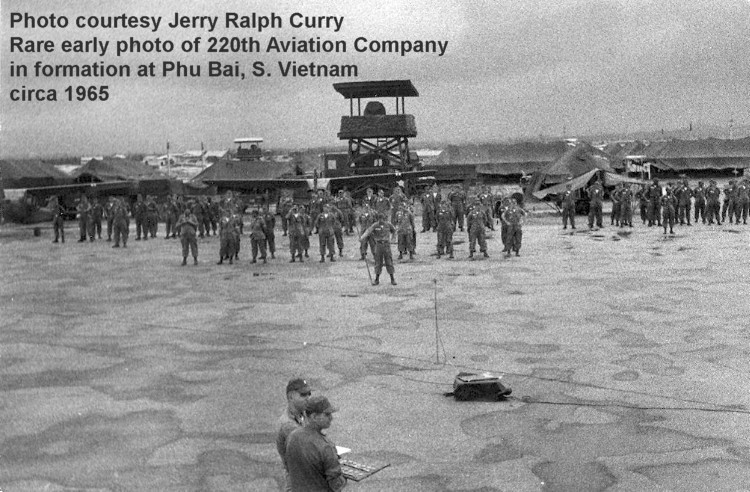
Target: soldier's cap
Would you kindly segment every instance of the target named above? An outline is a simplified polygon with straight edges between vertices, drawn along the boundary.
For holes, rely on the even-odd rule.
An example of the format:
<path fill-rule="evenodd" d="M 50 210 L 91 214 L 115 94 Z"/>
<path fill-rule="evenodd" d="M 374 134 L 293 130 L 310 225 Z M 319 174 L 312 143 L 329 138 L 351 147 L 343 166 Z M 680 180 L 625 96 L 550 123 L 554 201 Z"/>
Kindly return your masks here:
<path fill-rule="evenodd" d="M 317 395 L 310 398 L 307 402 L 306 409 L 306 413 L 311 414 L 330 413 L 338 411 L 338 409 L 332 406 L 329 400 L 324 396 Z"/>
<path fill-rule="evenodd" d="M 286 389 L 286 393 L 294 391 L 301 393 L 310 393 L 310 388 L 306 380 L 300 378 L 296 378 L 290 380 L 287 385 Z"/>
<path fill-rule="evenodd" d="M 709 183 L 712 184 L 716 184 L 716 181 L 714 180 L 709 180 Z"/>

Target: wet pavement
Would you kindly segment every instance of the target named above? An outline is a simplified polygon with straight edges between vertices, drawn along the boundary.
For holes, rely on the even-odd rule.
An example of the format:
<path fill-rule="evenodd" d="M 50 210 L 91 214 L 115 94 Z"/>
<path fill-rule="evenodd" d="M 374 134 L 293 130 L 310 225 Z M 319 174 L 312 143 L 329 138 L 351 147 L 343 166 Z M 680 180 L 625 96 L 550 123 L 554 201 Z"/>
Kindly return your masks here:
<path fill-rule="evenodd" d="M 52 244 L 48 226 L 35 238 L 29 227 L 3 226 L 0 239 L 0 490 L 183 491 L 280 491 L 284 475 L 275 448 L 276 421 L 285 404 L 284 387 L 289 377 L 302 376 L 340 408 L 328 433 L 334 442 L 353 449 L 351 457 L 387 463 L 391 466 L 348 488 L 363 491 L 441 491 L 750 490 L 750 394 L 747 390 L 750 330 L 748 225 L 677 227 L 674 237 L 657 228 L 562 230 L 556 218 L 536 214 L 526 222 L 521 257 L 503 258 L 498 231 L 488 239 L 490 258 L 469 261 L 466 233 L 456 233 L 456 260 L 433 257 L 435 234 L 418 234 L 417 258 L 396 263 L 396 285 L 371 286 L 353 237 L 347 237 L 344 256 L 334 263 L 318 263 L 316 235 L 307 262 L 290 264 L 286 238 L 277 233 L 278 256 L 264 265 L 249 263 L 249 240 L 244 238 L 238 264 L 218 266 L 218 239 L 200 241 L 200 265 L 181 267 L 179 242 L 162 238 L 135 242 L 116 251 L 106 242 L 76 243 L 71 222 L 66 244 Z M 490 371 L 502 374 L 514 397 L 504 402 L 459 402 L 444 396 L 459 371 Z"/>

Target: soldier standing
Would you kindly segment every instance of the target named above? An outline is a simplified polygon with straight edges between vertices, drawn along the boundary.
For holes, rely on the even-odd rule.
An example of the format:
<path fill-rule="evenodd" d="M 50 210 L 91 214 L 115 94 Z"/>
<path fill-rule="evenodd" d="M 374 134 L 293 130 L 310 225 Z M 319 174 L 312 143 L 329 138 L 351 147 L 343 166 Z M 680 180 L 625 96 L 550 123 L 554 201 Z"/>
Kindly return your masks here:
<path fill-rule="evenodd" d="M 464 231 L 464 221 L 466 209 L 466 194 L 462 187 L 459 185 L 448 194 L 448 199 L 453 209 L 454 215 L 454 219 L 460 231 Z"/>
<path fill-rule="evenodd" d="M 114 243 L 113 248 L 120 248 L 120 242 L 122 239 L 122 247 L 126 249 L 129 232 L 129 216 L 127 207 L 123 201 L 119 199 L 115 199 L 111 211 L 113 219 L 113 223 Z"/>
<path fill-rule="evenodd" d="M 563 229 L 567 229 L 568 220 L 570 220 L 571 228 L 575 230 L 575 195 L 570 184 L 566 185 L 566 191 L 562 195 L 562 213 Z M 506 231 L 505 225 L 501 226 L 501 231 Z M 503 241 L 504 245 L 505 241 Z"/>
<path fill-rule="evenodd" d="M 138 194 L 132 213 L 135 221 L 136 231 L 136 241 L 140 241 L 142 236 L 144 240 L 148 240 L 148 234 L 145 223 L 146 217 L 146 208 L 142 195 Z"/>
<path fill-rule="evenodd" d="M 219 225 L 220 249 L 219 253 L 220 257 L 218 264 L 223 264 L 224 259 L 228 259 L 230 265 L 232 264 L 237 252 L 236 242 L 237 238 L 235 234 L 235 224 L 233 219 L 229 216 L 225 216 L 221 218 Z"/>
<path fill-rule="evenodd" d="M 181 265 L 186 266 L 188 254 L 191 253 L 194 259 L 194 265 L 198 265 L 198 247 L 196 235 L 199 226 L 199 222 L 192 210 L 198 207 L 192 207 L 190 202 L 177 221 L 176 226 L 180 231 L 180 235 L 183 260 Z"/>
<path fill-rule="evenodd" d="M 377 221 L 377 215 L 366 201 L 364 207 L 359 216 L 360 231 L 364 231 Z M 361 243 L 360 248 L 361 260 L 365 260 L 367 252 L 368 245 L 370 246 L 370 250 L 374 256 L 375 248 L 375 243 L 373 238 L 369 237 L 367 241 Z"/>
<path fill-rule="evenodd" d="M 53 217 L 53 226 L 55 238 L 52 243 L 58 243 L 60 239 L 63 244 L 65 242 L 64 219 L 63 215 L 65 211 L 60 203 L 57 196 L 51 196 L 49 202 L 49 207 L 51 210 Z"/>
<path fill-rule="evenodd" d="M 680 225 L 684 225 L 687 221 L 687 226 L 691 226 L 690 218 L 691 212 L 691 200 L 693 196 L 693 191 L 690 187 L 687 179 L 684 179 L 682 184 L 677 189 L 676 195 L 675 197 L 677 201 L 677 215 Z"/>
<path fill-rule="evenodd" d="M 91 211 L 91 207 L 86 196 L 85 195 L 81 195 L 80 201 L 76 208 L 78 216 L 79 224 L 79 238 L 78 242 L 85 242 L 87 238 L 87 234 L 89 227 L 90 215 Z M 91 240 L 93 241 L 93 237 Z"/>
<path fill-rule="evenodd" d="M 705 224 L 706 222 L 706 190 L 702 181 L 699 181 L 697 187 L 693 190 L 694 202 L 694 220 L 697 224 L 699 217 L 702 219 L 702 223 Z"/>
<path fill-rule="evenodd" d="M 275 258 L 275 215 L 270 212 L 268 205 L 266 205 L 265 210 L 262 216 L 265 223 L 265 231 L 267 247 L 267 250 L 270 254 L 272 259 Z"/>
<path fill-rule="evenodd" d="M 735 206 L 735 199 L 736 185 L 734 180 L 730 180 L 728 184 L 724 189 L 724 196 L 723 207 L 721 213 L 722 223 L 726 220 L 727 215 L 729 216 L 729 220 L 730 224 L 733 223 L 733 218 Z"/>
<path fill-rule="evenodd" d="M 397 232 L 399 254 L 398 259 L 403 259 L 403 256 L 408 252 L 410 260 L 414 258 L 415 249 L 413 240 L 415 227 L 413 214 L 412 214 L 404 203 L 396 213 L 395 220 Z"/>
<path fill-rule="evenodd" d="M 454 259 L 453 242 L 453 234 L 455 231 L 456 223 L 453 209 L 446 202 L 439 204 L 437 211 L 437 258 L 439 259 L 443 254 L 447 252 L 450 259 Z"/>
<path fill-rule="evenodd" d="M 376 198 L 373 188 L 369 187 L 366 190 L 366 196 L 364 197 L 362 202 L 363 206 L 368 206 L 369 208 L 374 210 Z"/>
<path fill-rule="evenodd" d="M 323 212 L 318 215 L 313 224 L 313 227 L 318 231 L 321 261 L 321 263 L 325 262 L 326 248 L 327 248 L 331 262 L 335 262 L 334 253 L 334 223 L 335 219 L 328 204 L 323 207 Z"/>
<path fill-rule="evenodd" d="M 149 196 L 146 200 L 146 235 L 150 234 L 151 238 L 156 238 L 157 234 L 158 226 L 158 208 L 155 200 L 153 196 Z"/>
<path fill-rule="evenodd" d="M 297 254 L 300 262 L 303 262 L 303 240 L 307 238 L 307 230 L 305 226 L 305 218 L 299 211 L 297 205 L 293 205 L 287 215 L 286 220 L 290 244 L 290 251 L 291 257 L 290 262 L 294 262 Z"/>
<path fill-rule="evenodd" d="M 265 220 L 260 215 L 258 210 L 253 210 L 250 227 L 250 232 L 252 256 L 252 263 L 257 263 L 258 253 L 260 253 L 260 259 L 266 264 L 266 229 Z"/>
<path fill-rule="evenodd" d="M 436 205 L 433 199 L 432 193 L 428 191 L 423 194 L 421 198 L 422 210 L 422 233 L 426 232 L 430 230 L 435 217 L 436 209 Z"/>
<path fill-rule="evenodd" d="M 647 193 L 649 200 L 649 207 L 648 211 L 649 215 L 649 227 L 653 226 L 655 222 L 661 227 L 660 203 L 662 192 L 658 179 L 654 179 L 652 183 L 649 186 Z"/>
<path fill-rule="evenodd" d="M 217 229 L 219 222 L 221 218 L 221 214 L 220 207 L 218 202 L 213 200 L 209 196 L 207 205 L 208 207 L 208 213 L 210 222 L 210 226 L 214 236 L 217 234 Z"/>
<path fill-rule="evenodd" d="M 721 225 L 720 212 L 720 196 L 721 192 L 717 186 L 716 181 L 710 179 L 709 186 L 706 190 L 706 196 L 708 219 L 708 224 L 712 225 L 715 217 L 717 225 Z"/>
<path fill-rule="evenodd" d="M 648 188 L 643 186 L 644 185 L 639 185 L 636 193 L 636 197 L 638 200 L 639 206 L 640 216 L 644 225 L 647 223 L 649 216 L 649 205 Z"/>
<path fill-rule="evenodd" d="M 622 184 L 618 183 L 613 191 L 611 195 L 612 204 L 611 219 L 611 225 L 620 225 L 621 205 Z"/>
<path fill-rule="evenodd" d="M 747 223 L 748 214 L 750 211 L 750 186 L 747 178 L 743 178 L 737 188 L 736 193 L 737 197 L 736 206 L 736 215 L 738 225 L 741 215 L 743 222 L 745 226 Z"/>
<path fill-rule="evenodd" d="M 102 221 L 104 213 L 104 209 L 99 200 L 94 200 L 91 210 L 91 228 L 90 235 L 92 238 L 96 236 L 99 239 L 101 239 Z"/>
<path fill-rule="evenodd" d="M 527 212 L 519 206 L 514 198 L 511 198 L 509 207 L 501 216 L 501 220 L 508 225 L 508 246 L 506 256 L 511 256 L 511 250 L 514 251 L 516 256 L 520 255 L 519 251 L 522 244 L 522 224 Z"/>
<path fill-rule="evenodd" d="M 279 205 L 279 211 L 281 219 L 281 223 L 283 232 L 283 236 L 288 236 L 288 218 L 290 213 L 293 206 L 293 199 L 289 196 L 285 195 L 281 197 Z"/>
<path fill-rule="evenodd" d="M 170 237 L 175 238 L 177 229 L 176 224 L 178 216 L 178 207 L 176 202 L 173 196 L 169 196 L 165 208 L 165 224 L 166 232 L 165 239 L 169 239 Z"/>
<path fill-rule="evenodd" d="M 600 182 L 596 181 L 586 190 L 590 200 L 590 206 L 588 223 L 590 229 L 593 229 L 595 223 L 598 228 L 603 228 L 602 219 L 602 202 L 604 191 Z"/>
<path fill-rule="evenodd" d="M 335 241 L 338 248 L 339 253 L 339 257 L 343 257 L 343 251 L 344 243 L 343 239 L 344 221 L 344 216 L 340 209 L 339 209 L 334 205 L 330 205 L 330 211 L 334 218 L 333 227 Z"/>
<path fill-rule="evenodd" d="M 391 223 L 387 221 L 387 216 L 381 212 L 377 217 L 378 221 L 374 223 L 360 236 L 360 242 L 364 242 L 371 236 L 373 237 L 376 245 L 374 254 L 375 260 L 375 279 L 372 285 L 379 285 L 379 278 L 384 265 L 390 276 L 392 285 L 397 285 L 394 276 L 395 271 L 393 266 L 390 243 L 392 233 L 396 232 L 395 228 Z"/>
<path fill-rule="evenodd" d="M 318 190 L 317 194 L 313 197 L 310 203 L 309 208 L 310 214 L 314 221 L 323 211 L 324 203 L 324 197 L 323 190 Z M 319 232 L 316 228 L 315 233 Z"/>
<path fill-rule="evenodd" d="M 484 207 L 479 204 L 475 203 L 469 210 L 467 217 L 467 222 L 469 237 L 469 258 L 473 259 L 477 240 L 479 243 L 479 247 L 485 258 L 488 257 L 486 241 L 485 228 L 490 221 Z"/>
<path fill-rule="evenodd" d="M 619 223 L 621 228 L 626 226 L 633 227 L 632 222 L 632 201 L 633 195 L 629 183 L 625 183 L 620 193 L 620 218 Z"/>
<path fill-rule="evenodd" d="M 662 222 L 665 235 L 667 232 L 667 227 L 669 227 L 669 233 L 674 234 L 673 230 L 676 214 L 676 198 L 671 187 L 667 187 L 666 191 L 666 195 L 663 195 L 660 200 L 662 209 Z"/>
<path fill-rule="evenodd" d="M 107 202 L 104 207 L 104 214 L 106 218 L 106 222 L 107 236 L 108 236 L 107 243 L 112 241 L 113 226 L 113 222 L 114 216 L 113 211 L 115 203 L 115 197 L 110 196 Z"/>
<path fill-rule="evenodd" d="M 382 188 L 378 190 L 378 194 L 375 201 L 375 212 L 386 214 L 386 218 L 390 215 L 391 207 L 391 203 L 389 199 L 385 197 L 385 193 Z"/>

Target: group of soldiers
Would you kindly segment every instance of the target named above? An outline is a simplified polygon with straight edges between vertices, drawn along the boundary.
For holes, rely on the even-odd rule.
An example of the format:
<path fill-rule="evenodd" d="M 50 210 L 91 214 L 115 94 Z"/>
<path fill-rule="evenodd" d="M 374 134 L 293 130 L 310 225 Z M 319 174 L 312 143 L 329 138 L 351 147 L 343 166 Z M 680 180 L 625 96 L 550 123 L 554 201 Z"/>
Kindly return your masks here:
<path fill-rule="evenodd" d="M 665 233 L 674 234 L 674 226 L 678 224 L 691 226 L 691 216 L 694 223 L 714 224 L 720 225 L 728 219 L 730 223 L 747 224 L 747 219 L 750 212 L 750 182 L 746 177 L 741 180 L 730 180 L 723 190 L 724 197 L 715 180 L 710 180 L 707 187 L 701 180 L 695 188 L 691 188 L 687 179 L 677 182 L 669 182 L 663 187 L 657 178 L 646 186 L 632 185 L 628 183 L 618 183 L 611 193 L 612 209 L 610 225 L 621 227 L 633 227 L 634 207 L 638 207 L 642 223 L 663 228 Z M 596 181 L 586 189 L 589 202 L 588 224 L 590 229 L 594 227 L 602 228 L 602 203 L 604 195 L 604 189 L 600 181 Z M 569 185 L 561 197 L 562 205 L 563 227 L 566 230 L 568 222 L 575 228 L 575 194 Z"/>
<path fill-rule="evenodd" d="M 221 198 L 201 197 L 188 199 L 172 196 L 159 206 L 153 196 L 139 196 L 131 207 L 125 199 L 116 197 L 91 202 L 83 195 L 76 208 L 81 236 L 80 242 L 101 238 L 103 219 L 107 224 L 107 240 L 111 241 L 114 234 L 115 247 L 126 247 L 131 216 L 135 220 L 136 240 L 156 239 L 160 219 L 166 224 L 165 239 L 180 237 L 182 245 L 182 264 L 186 265 L 189 255 L 198 264 L 198 238 L 219 235 L 219 265 L 239 258 L 241 236 L 247 232 L 251 242 L 252 262 L 267 262 L 267 257 L 275 258 L 276 247 L 275 234 L 277 213 L 280 217 L 283 236 L 289 237 L 290 263 L 302 262 L 309 257 L 310 236 L 318 234 L 320 262 L 334 262 L 344 254 L 344 236 L 358 235 L 360 259 L 365 261 L 369 250 L 375 260 L 375 278 L 373 282 L 377 286 L 382 269 L 386 269 L 395 285 L 393 261 L 390 248 L 392 234 L 397 237 L 398 259 L 413 259 L 416 252 L 417 231 L 412 200 L 399 187 L 395 187 L 389 197 L 382 188 L 376 193 L 370 188 L 360 204 L 355 204 L 349 192 L 342 190 L 335 194 L 320 189 L 306 205 L 295 203 L 291 196 L 282 196 L 275 214 L 267 206 L 252 211 L 247 227 L 243 218 L 246 207 L 238 197 L 230 193 Z M 450 188 L 445 199 L 437 185 L 420 197 L 423 213 L 423 232 L 435 231 L 437 236 L 437 257 L 454 258 L 453 232 L 467 230 L 469 238 L 469 258 L 474 259 L 477 248 L 484 257 L 488 257 L 486 229 L 494 230 L 493 216 L 496 198 L 486 187 L 474 196 L 468 196 L 462 187 Z M 521 226 L 525 212 L 514 199 L 506 197 L 498 209 L 505 252 L 509 255 L 514 251 L 518 256 L 521 243 Z M 64 243 L 63 208 L 53 199 L 55 242 L 61 237 Z"/>

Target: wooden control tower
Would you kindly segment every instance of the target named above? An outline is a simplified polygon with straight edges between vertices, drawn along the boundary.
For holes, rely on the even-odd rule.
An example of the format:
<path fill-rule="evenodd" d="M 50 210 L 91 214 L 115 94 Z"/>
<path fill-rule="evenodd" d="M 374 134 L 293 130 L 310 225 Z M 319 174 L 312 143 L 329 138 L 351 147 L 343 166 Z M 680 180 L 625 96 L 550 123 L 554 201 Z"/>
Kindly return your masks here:
<path fill-rule="evenodd" d="M 414 171 L 418 163 L 412 161 L 413 157 L 409 151 L 409 139 L 417 136 L 414 115 L 405 114 L 405 98 L 420 96 L 410 80 L 389 80 L 385 81 L 351 82 L 333 84 L 335 90 L 350 101 L 350 115 L 341 117 L 341 126 L 338 135 L 339 139 L 348 141 L 348 160 L 347 167 L 352 171 L 372 171 L 374 167 L 378 172 Z M 387 114 L 385 107 L 380 101 L 368 101 L 363 110 L 362 99 L 391 98 L 395 99 L 395 113 Z"/>

